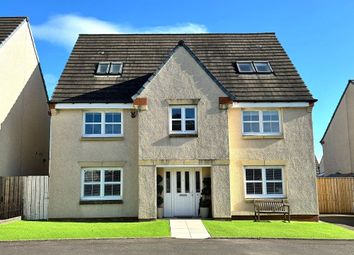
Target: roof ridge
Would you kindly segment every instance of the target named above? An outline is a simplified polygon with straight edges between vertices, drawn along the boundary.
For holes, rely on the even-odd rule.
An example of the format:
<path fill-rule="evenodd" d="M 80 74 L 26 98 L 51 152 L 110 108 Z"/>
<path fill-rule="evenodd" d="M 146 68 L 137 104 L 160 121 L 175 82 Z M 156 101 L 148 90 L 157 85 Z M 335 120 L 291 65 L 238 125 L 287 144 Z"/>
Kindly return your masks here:
<path fill-rule="evenodd" d="M 23 19 L 27 19 L 28 21 L 29 17 L 27 16 L 0 16 L 0 19 L 21 19 L 19 18 Z"/>
<path fill-rule="evenodd" d="M 89 34 L 87 33 L 79 34 L 79 36 L 113 36 L 111 35 L 118 36 L 150 36 L 167 35 L 171 36 L 174 35 L 178 36 L 185 35 L 274 35 L 277 33 L 273 32 L 247 32 L 243 33 L 106 33 L 108 34 L 100 33 Z"/>

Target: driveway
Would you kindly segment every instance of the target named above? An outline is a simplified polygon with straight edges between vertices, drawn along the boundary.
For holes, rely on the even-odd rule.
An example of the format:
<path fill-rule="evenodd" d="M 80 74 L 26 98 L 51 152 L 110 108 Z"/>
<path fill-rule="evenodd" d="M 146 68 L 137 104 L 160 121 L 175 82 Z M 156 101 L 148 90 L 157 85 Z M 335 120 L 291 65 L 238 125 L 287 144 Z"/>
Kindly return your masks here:
<path fill-rule="evenodd" d="M 352 230 L 354 231 L 354 215 L 321 215 L 320 218 L 321 221 L 332 223 L 339 225 Z"/>
<path fill-rule="evenodd" d="M 1 255 L 20 255 L 24 254 L 29 255 L 79 255 L 116 254 L 139 255 L 174 254 L 189 255 L 200 254 L 207 255 L 216 254 L 220 255 L 229 254 L 235 255 L 250 254 L 254 255 L 283 254 L 321 255 L 332 254 L 338 255 L 343 254 L 347 255 L 352 253 L 354 249 L 354 241 L 327 241 L 299 240 L 274 240 L 226 239 L 207 239 L 203 240 L 165 239 L 113 239 L 109 240 L 78 240 L 56 241 L 35 241 L 13 242 L 0 242 L 0 250 Z"/>

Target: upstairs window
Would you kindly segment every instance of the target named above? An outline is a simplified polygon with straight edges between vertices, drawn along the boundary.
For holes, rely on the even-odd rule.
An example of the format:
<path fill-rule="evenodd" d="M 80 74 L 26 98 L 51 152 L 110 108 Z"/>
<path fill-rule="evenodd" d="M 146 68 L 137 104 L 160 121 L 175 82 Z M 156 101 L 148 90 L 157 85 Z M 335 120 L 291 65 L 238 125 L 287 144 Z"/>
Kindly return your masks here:
<path fill-rule="evenodd" d="M 169 112 L 170 110 L 169 116 L 170 114 L 170 134 L 196 134 L 197 132 L 197 107 L 195 106 L 171 106 Z"/>
<path fill-rule="evenodd" d="M 239 73 L 272 73 L 273 71 L 268 61 L 238 61 L 237 63 L 236 61 L 237 68 Z"/>
<path fill-rule="evenodd" d="M 122 112 L 84 112 L 84 126 L 83 135 L 86 137 L 116 137 L 123 136 L 122 121 Z"/>
<path fill-rule="evenodd" d="M 280 135 L 281 131 L 280 124 L 280 116 L 279 111 L 270 110 L 264 111 L 253 110 L 251 111 L 242 111 L 243 133 L 245 135 Z"/>
<path fill-rule="evenodd" d="M 118 75 L 122 73 L 122 71 L 123 63 L 119 62 L 100 62 L 97 67 L 96 74 L 101 75 Z"/>

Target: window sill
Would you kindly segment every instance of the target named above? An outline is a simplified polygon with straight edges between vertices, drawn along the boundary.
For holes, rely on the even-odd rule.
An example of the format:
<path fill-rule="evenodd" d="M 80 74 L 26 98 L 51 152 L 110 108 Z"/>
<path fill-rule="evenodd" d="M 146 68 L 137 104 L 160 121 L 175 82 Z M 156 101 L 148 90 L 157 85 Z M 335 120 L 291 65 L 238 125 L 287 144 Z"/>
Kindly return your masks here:
<path fill-rule="evenodd" d="M 190 138 L 194 137 L 198 137 L 198 134 L 186 134 L 180 133 L 182 134 L 169 134 L 169 137 L 173 138 L 174 137 L 178 138 L 179 137 Z"/>
<path fill-rule="evenodd" d="M 80 141 L 123 141 L 124 139 L 124 137 L 82 137 L 81 136 Z"/>
<path fill-rule="evenodd" d="M 267 139 L 284 139 L 284 138 L 283 134 L 277 135 L 249 135 L 243 134 L 242 137 L 242 139 L 248 140 Z"/>
<path fill-rule="evenodd" d="M 123 202 L 123 200 L 80 200 L 80 205 L 85 205 L 102 204 L 122 204 Z"/>
<path fill-rule="evenodd" d="M 251 197 L 246 197 L 245 200 L 247 202 L 253 202 L 255 200 L 286 200 L 287 198 L 286 196 L 283 196 L 279 197 L 255 197 L 249 198 Z"/>

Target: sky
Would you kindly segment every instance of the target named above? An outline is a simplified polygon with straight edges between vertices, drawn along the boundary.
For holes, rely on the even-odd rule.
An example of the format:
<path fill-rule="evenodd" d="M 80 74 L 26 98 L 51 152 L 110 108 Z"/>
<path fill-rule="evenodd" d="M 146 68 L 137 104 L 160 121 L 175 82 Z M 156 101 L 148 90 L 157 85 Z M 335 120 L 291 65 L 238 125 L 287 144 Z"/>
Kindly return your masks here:
<path fill-rule="evenodd" d="M 49 0 L 45 1 L 27 0 L 0 0 L 0 16 L 28 16 L 29 18 L 47 87 L 50 96 L 63 69 L 79 33 L 160 33 L 249 32 L 275 32 L 307 86 L 318 101 L 315 105 L 313 112 L 314 142 L 316 155 L 320 159 L 322 155 L 322 149 L 319 143 L 338 102 L 349 80 L 354 78 L 354 1 L 350 0 L 321 0 L 299 0 L 295 1 L 285 0 L 261 0 L 243 1 L 237 0 L 227 1 L 191 0 L 187 1 L 147 0 L 124 1 L 110 0 L 101 1 L 87 0 Z"/>

